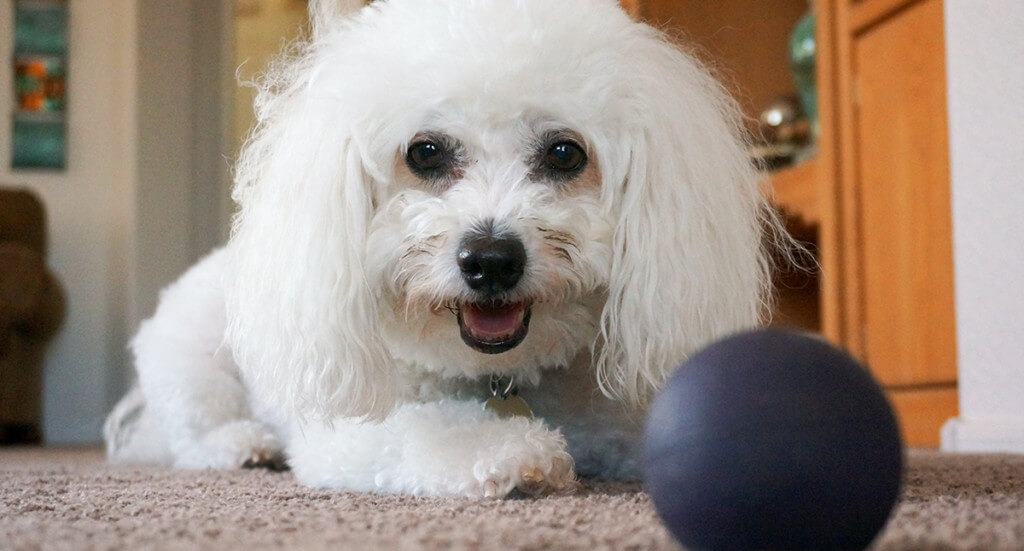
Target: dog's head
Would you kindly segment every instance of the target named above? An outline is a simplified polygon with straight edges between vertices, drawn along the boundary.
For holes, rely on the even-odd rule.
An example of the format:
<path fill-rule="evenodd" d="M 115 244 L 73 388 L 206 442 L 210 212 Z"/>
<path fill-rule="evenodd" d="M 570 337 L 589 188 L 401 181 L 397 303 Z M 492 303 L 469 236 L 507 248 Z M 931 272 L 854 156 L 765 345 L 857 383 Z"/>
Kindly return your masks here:
<path fill-rule="evenodd" d="M 535 377 L 541 368 L 566 365 L 578 353 L 592 353 L 595 377 L 608 395 L 640 403 L 691 350 L 715 337 L 758 322 L 769 280 L 761 231 L 766 212 L 745 154 L 735 106 L 701 67 L 651 28 L 631 21 L 614 0 L 381 0 L 350 17 L 336 15 L 326 0 L 314 4 L 312 37 L 279 62 L 263 80 L 257 101 L 257 126 L 238 163 L 235 196 L 241 208 L 232 237 L 233 270 L 228 280 L 229 341 L 257 393 L 297 414 L 382 416 L 394 403 L 398 365 L 471 377 L 500 372 Z"/>

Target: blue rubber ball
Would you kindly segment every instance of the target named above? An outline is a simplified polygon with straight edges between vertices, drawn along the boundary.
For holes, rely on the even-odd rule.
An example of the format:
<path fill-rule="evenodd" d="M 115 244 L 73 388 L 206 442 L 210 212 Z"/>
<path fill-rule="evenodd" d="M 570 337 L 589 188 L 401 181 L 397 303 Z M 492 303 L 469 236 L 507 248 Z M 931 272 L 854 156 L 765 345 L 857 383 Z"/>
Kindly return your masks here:
<path fill-rule="evenodd" d="M 735 335 L 710 345 L 682 364 L 653 403 L 646 424 L 641 463 L 648 493 L 667 527 L 685 547 L 696 549 L 862 549 L 868 546 L 887 521 L 899 494 L 903 457 L 899 428 L 889 403 L 871 374 L 848 354 L 811 335 L 768 329 Z"/>

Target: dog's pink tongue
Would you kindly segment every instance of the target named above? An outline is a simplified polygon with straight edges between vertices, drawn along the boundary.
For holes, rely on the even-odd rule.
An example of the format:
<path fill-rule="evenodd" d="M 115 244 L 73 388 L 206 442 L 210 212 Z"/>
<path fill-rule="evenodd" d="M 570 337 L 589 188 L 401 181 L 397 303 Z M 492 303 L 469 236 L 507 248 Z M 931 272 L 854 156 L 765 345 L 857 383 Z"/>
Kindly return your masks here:
<path fill-rule="evenodd" d="M 475 337 L 485 340 L 492 340 L 515 334 L 523 323 L 525 309 L 522 304 L 516 304 L 494 307 L 475 305 L 465 305 L 462 310 L 463 320 L 466 326 Z"/>

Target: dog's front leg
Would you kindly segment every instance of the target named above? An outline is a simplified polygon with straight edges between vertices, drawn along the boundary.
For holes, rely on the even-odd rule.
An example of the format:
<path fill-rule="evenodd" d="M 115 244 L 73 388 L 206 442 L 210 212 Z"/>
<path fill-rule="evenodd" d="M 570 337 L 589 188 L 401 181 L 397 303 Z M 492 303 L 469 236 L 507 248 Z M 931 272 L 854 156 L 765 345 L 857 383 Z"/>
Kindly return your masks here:
<path fill-rule="evenodd" d="M 474 401 L 443 401 L 428 403 L 410 403 L 402 405 L 383 422 L 377 423 L 340 418 L 329 424 L 308 424 L 295 430 L 288 448 L 289 462 L 300 482 L 315 486 L 390 493 L 407 493 L 419 495 L 461 495 L 477 497 L 504 497 L 514 489 L 530 494 L 571 491 L 576 484 L 572 461 L 561 433 L 545 426 L 542 420 L 524 417 L 500 418 Z"/>
<path fill-rule="evenodd" d="M 232 468 L 260 466 L 277 469 L 283 465 L 279 438 L 272 426 L 254 415 L 249 396 L 227 347 L 222 345 L 226 322 L 221 280 L 227 253 L 222 250 L 209 255 L 162 292 L 160 303 L 154 316 L 143 323 L 132 344 L 139 384 L 124 397 L 108 418 L 105 429 L 109 456 L 112 461 L 132 463 L 145 462 L 170 463 L 181 468 Z"/>

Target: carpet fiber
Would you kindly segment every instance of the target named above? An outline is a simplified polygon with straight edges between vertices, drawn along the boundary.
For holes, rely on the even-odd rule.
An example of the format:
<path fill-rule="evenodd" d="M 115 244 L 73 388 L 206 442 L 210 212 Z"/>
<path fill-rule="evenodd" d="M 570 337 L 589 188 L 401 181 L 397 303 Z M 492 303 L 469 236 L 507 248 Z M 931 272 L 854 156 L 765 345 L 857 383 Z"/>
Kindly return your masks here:
<path fill-rule="evenodd" d="M 582 491 L 573 496 L 498 501 L 375 495 L 316 490 L 297 485 L 290 474 L 264 471 L 192 472 L 150 467 L 118 467 L 106 465 L 96 450 L 46 450 L 25 448 L 0 450 L 0 549 L 411 549 L 677 549 L 637 484 L 586 482 Z M 927 452 L 910 453 L 903 496 L 891 521 L 875 544 L 874 549 L 1024 549 L 1024 456 L 956 456 Z"/>

